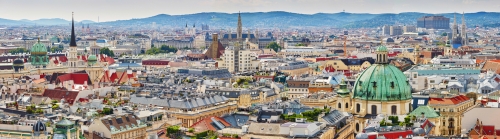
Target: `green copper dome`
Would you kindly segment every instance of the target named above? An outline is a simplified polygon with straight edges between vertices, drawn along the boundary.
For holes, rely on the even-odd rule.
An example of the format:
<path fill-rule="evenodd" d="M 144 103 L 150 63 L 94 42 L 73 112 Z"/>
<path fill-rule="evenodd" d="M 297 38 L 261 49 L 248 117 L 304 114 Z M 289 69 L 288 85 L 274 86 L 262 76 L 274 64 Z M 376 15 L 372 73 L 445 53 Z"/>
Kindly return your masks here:
<path fill-rule="evenodd" d="M 89 65 L 94 64 L 97 62 L 97 57 L 94 55 L 90 55 L 87 59 L 87 61 Z"/>
<path fill-rule="evenodd" d="M 73 126 L 74 124 L 72 121 L 68 120 L 64 117 L 63 116 L 62 120 L 59 121 L 55 124 L 58 126 Z"/>
<path fill-rule="evenodd" d="M 31 51 L 31 55 L 40 55 L 38 56 L 46 55 L 47 53 L 47 49 L 45 45 L 39 42 L 41 41 L 39 39 L 38 42 L 33 45 L 30 51 Z"/>
<path fill-rule="evenodd" d="M 39 42 L 41 41 L 39 39 L 38 42 L 35 44 L 33 46 L 31 50 L 30 60 L 31 64 L 32 65 L 38 67 L 45 67 L 49 62 L 49 58 L 47 54 L 47 49 L 45 45 Z"/>
<path fill-rule="evenodd" d="M 350 92 L 347 88 L 347 84 L 345 82 L 343 78 L 340 84 L 339 83 L 339 88 L 336 92 L 340 95 L 343 96 L 347 96 Z"/>
<path fill-rule="evenodd" d="M 377 57 L 376 62 L 361 73 L 356 80 L 355 84 L 352 91 L 352 98 L 356 99 L 376 101 L 391 101 L 408 100 L 412 98 L 411 91 L 411 87 L 407 81 L 407 77 L 398 68 L 394 66 L 389 64 L 388 59 L 388 48 L 382 45 L 377 48 Z"/>
<path fill-rule="evenodd" d="M 388 50 L 386 46 L 380 45 L 382 46 L 378 46 L 376 50 L 378 52 L 387 52 Z"/>
<path fill-rule="evenodd" d="M 411 88 L 409 84 L 405 75 L 396 67 L 392 65 L 388 64 L 374 64 L 361 73 L 357 79 L 352 91 L 353 93 L 352 97 L 357 99 L 379 101 L 386 101 L 407 100 L 411 99 Z"/>

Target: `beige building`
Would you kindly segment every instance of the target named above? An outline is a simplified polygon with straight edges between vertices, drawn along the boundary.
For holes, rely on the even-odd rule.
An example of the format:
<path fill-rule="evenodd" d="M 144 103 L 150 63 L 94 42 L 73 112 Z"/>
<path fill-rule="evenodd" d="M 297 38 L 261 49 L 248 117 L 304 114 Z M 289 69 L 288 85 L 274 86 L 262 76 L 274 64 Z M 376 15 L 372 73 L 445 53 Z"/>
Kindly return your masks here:
<path fill-rule="evenodd" d="M 428 106 L 439 112 L 439 120 L 436 120 L 436 127 L 434 131 L 434 135 L 442 135 L 446 136 L 453 135 L 461 135 L 462 127 L 462 120 L 464 113 L 471 109 L 475 106 L 474 99 L 470 99 L 470 98 L 464 95 L 457 95 L 459 96 L 447 97 L 442 97 L 434 98 L 432 97 L 429 99 Z"/>
<path fill-rule="evenodd" d="M 91 124 L 88 129 L 88 130 L 84 135 L 86 139 L 100 139 L 104 138 L 115 139 L 146 139 L 147 135 L 146 129 L 147 125 L 136 116 L 131 114 L 121 115 L 107 116 L 99 119 L 95 119 Z"/>
<path fill-rule="evenodd" d="M 233 46 L 224 50 L 224 54 L 217 61 L 220 68 L 224 68 L 228 69 L 229 72 L 236 72 L 253 71 L 257 71 L 260 62 L 257 59 L 257 54 L 254 52 L 248 49 L 242 49 L 238 43 L 237 42 L 236 46 Z"/>

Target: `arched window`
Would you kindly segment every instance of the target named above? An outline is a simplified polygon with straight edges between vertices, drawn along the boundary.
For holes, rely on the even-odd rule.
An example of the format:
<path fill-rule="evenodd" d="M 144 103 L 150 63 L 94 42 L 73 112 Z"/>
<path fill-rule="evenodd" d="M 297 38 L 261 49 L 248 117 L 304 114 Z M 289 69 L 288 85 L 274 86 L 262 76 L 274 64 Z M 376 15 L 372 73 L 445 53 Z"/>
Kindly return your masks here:
<path fill-rule="evenodd" d="M 356 112 L 359 113 L 360 111 L 360 104 L 358 104 L 360 103 L 356 104 Z"/>
<path fill-rule="evenodd" d="M 359 123 L 356 123 L 355 127 L 357 132 L 361 131 L 360 130 L 359 127 L 360 129 Z"/>
<path fill-rule="evenodd" d="M 338 103 L 338 107 L 339 109 L 342 108 L 341 105 L 341 103 Z"/>
<path fill-rule="evenodd" d="M 392 105 L 391 108 L 391 114 L 396 115 L 397 113 L 397 106 L 396 105 Z"/>
<path fill-rule="evenodd" d="M 371 114 L 372 114 L 376 115 L 377 113 L 377 106 L 376 105 L 372 105 L 371 108 Z"/>
<path fill-rule="evenodd" d="M 346 103 L 345 106 L 345 108 L 348 108 L 348 103 Z"/>

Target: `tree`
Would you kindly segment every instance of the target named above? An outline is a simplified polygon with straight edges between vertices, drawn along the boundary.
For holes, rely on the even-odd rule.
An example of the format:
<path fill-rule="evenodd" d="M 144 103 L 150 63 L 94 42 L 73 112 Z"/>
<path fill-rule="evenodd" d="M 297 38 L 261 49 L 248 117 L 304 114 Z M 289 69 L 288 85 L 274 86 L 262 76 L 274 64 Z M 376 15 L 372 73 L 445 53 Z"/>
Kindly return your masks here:
<path fill-rule="evenodd" d="M 163 53 L 170 53 L 171 52 L 175 53 L 179 50 L 176 48 L 171 46 L 163 45 L 160 47 L 160 49 L 162 52 Z"/>
<path fill-rule="evenodd" d="M 50 50 L 52 53 L 61 52 L 65 49 L 57 46 L 54 46 L 50 48 Z"/>
<path fill-rule="evenodd" d="M 154 47 L 152 48 L 151 48 L 148 50 L 146 52 L 147 55 L 155 55 L 161 53 L 161 50 L 155 47 Z"/>
<path fill-rule="evenodd" d="M 52 109 L 54 109 L 54 110 L 59 108 L 59 105 L 57 104 L 53 105 L 52 104 Z"/>
<path fill-rule="evenodd" d="M 443 42 L 437 42 L 436 45 L 439 46 L 444 46 L 447 45 Z"/>
<path fill-rule="evenodd" d="M 191 49 L 190 48 L 186 46 L 182 48 L 184 49 L 185 50 Z"/>
<path fill-rule="evenodd" d="M 25 53 L 30 51 L 24 48 L 15 48 L 17 49 L 10 50 L 9 53 L 16 54 L 21 53 Z"/>
<path fill-rule="evenodd" d="M 100 49 L 100 54 L 106 54 L 107 56 L 114 57 L 115 56 L 113 51 L 106 47 Z"/>
<path fill-rule="evenodd" d="M 299 43 L 294 46 L 305 46 L 305 44 L 301 43 Z"/>
<path fill-rule="evenodd" d="M 281 45 L 280 47 L 276 42 L 272 42 L 266 46 L 266 48 L 271 49 L 272 49 L 276 52 L 277 52 L 281 49 Z"/>

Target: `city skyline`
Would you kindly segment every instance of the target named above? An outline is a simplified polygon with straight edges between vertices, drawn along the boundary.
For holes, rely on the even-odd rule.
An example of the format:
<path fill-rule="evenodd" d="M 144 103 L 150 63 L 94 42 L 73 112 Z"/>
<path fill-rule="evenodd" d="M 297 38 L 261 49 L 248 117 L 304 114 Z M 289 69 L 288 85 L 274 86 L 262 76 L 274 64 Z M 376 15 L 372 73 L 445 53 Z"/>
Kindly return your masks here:
<path fill-rule="evenodd" d="M 376 0 L 276 0 L 272 1 L 260 0 L 199 0 L 173 1 L 150 1 L 138 3 L 132 0 L 112 1 L 99 1 L 95 0 L 79 1 L 62 1 L 58 0 L 38 1 L 34 2 L 26 0 L 19 0 L 17 1 L 0 1 L 0 5 L 4 5 L 0 10 L 0 18 L 6 19 L 17 20 L 26 19 L 31 20 L 57 18 L 71 20 L 71 12 L 75 12 L 75 21 L 87 20 L 98 21 L 102 22 L 120 20 L 126 20 L 136 18 L 144 18 L 160 14 L 177 15 L 181 15 L 208 12 L 235 13 L 239 11 L 244 12 L 259 12 L 282 11 L 304 14 L 327 13 L 338 13 L 343 11 L 351 13 L 369 13 L 373 14 L 388 13 L 418 12 L 436 14 L 443 13 L 464 12 L 468 13 L 484 11 L 489 12 L 500 12 L 500 1 L 490 0 L 448 0 L 434 1 L 430 0 L 412 1 Z"/>

